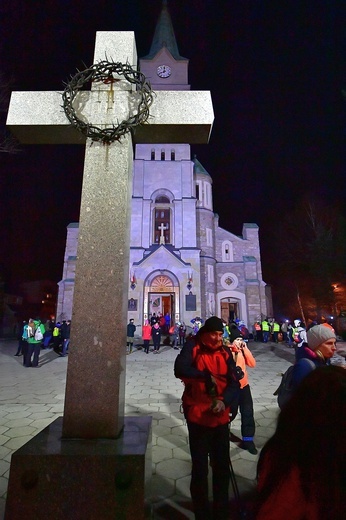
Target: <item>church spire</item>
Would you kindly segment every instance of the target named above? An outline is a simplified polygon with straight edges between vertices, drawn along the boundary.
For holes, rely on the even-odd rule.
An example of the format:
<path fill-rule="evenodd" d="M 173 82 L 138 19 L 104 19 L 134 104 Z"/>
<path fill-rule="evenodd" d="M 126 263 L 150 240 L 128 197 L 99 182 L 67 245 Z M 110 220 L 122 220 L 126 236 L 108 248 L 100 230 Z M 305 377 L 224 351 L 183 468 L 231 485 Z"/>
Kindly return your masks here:
<path fill-rule="evenodd" d="M 185 60 L 185 57 L 180 56 L 170 15 L 168 8 L 168 0 L 162 0 L 162 9 L 159 17 L 157 22 L 151 46 L 150 51 L 148 55 L 142 58 L 148 60 L 153 59 L 162 48 L 165 47 L 167 48 L 175 60 Z"/>

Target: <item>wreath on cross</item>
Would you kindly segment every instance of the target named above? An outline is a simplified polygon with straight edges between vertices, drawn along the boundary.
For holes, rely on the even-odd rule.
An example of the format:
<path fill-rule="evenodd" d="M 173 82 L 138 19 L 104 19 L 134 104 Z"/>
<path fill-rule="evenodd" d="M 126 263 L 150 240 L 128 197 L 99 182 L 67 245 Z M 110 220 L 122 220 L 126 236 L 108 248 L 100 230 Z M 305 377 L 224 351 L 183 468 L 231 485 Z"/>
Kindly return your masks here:
<path fill-rule="evenodd" d="M 143 73 L 135 69 L 128 63 L 124 64 L 117 62 L 111 62 L 104 60 L 82 71 L 78 71 L 65 85 L 65 88 L 62 94 L 64 112 L 72 126 L 84 135 L 94 141 L 98 141 L 108 145 L 116 141 L 139 125 L 146 123 L 149 117 L 149 109 L 153 101 L 153 93 L 150 84 L 146 79 Z M 74 107 L 74 101 L 78 93 L 85 88 L 86 85 L 92 82 L 102 82 L 105 84 L 110 84 L 112 89 L 112 84 L 121 80 L 113 75 L 122 76 L 130 83 L 136 86 L 136 95 L 138 99 L 138 104 L 137 113 L 120 122 L 113 123 L 111 127 L 101 128 L 94 125 L 79 118 Z"/>

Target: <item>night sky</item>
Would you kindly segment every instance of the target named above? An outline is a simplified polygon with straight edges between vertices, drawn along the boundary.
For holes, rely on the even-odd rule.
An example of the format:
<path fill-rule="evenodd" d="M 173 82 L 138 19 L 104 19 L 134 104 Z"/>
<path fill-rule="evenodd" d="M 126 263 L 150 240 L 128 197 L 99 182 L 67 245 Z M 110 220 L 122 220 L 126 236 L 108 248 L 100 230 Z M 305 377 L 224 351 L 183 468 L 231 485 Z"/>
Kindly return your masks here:
<path fill-rule="evenodd" d="M 264 279 L 275 287 L 280 284 L 280 261 L 277 257 L 276 248 L 280 227 L 302 196 L 325 201 L 345 212 L 345 102 L 341 90 L 346 89 L 345 64 L 346 3 L 342 1 L 264 1 L 169 0 L 169 6 L 180 54 L 190 59 L 189 80 L 192 90 L 211 90 L 214 105 L 215 121 L 210 143 L 191 148 L 213 179 L 214 211 L 220 215 L 219 225 L 240 236 L 243 222 L 254 222 L 259 225 L 263 265 Z M 63 90 L 63 82 L 80 69 L 92 64 L 96 30 L 134 30 L 136 37 L 138 56 L 145 56 L 149 51 L 157 19 L 161 9 L 161 0 L 102 0 L 38 1 L 2 0 L 0 7 L 0 72 L 3 84 L 11 80 L 12 90 Z M 14 291 L 20 281 L 47 278 L 57 282 L 61 279 L 67 224 L 78 221 L 84 154 L 84 146 L 21 146 L 21 152 L 15 155 L 0 153 L 0 264 L 8 291 Z M 2 123 L 6 114 L 1 113 Z"/>

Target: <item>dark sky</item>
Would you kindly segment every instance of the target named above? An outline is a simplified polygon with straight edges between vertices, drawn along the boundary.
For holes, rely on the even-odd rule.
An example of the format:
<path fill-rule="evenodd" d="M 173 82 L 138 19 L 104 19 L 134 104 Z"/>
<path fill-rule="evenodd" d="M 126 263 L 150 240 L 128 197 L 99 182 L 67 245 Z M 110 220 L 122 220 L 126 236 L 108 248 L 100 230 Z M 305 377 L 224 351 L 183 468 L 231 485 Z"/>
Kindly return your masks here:
<path fill-rule="evenodd" d="M 340 90 L 346 89 L 345 64 L 346 2 L 333 0 L 239 1 L 169 0 L 169 6 L 180 54 L 190 59 L 189 80 L 193 90 L 211 90 L 214 105 L 215 121 L 210 144 L 191 147 L 214 180 L 214 210 L 220 215 L 220 226 L 240 235 L 243 221 L 259 224 L 265 281 L 274 285 L 280 283 L 280 268 L 275 255 L 277 231 L 286 215 L 294 209 L 297 199 L 306 194 L 331 202 L 345 212 L 345 103 Z M 64 81 L 79 68 L 92 65 L 95 34 L 97 30 L 135 30 L 139 57 L 146 55 L 149 51 L 157 18 L 161 9 L 161 0 L 77 0 L 61 1 L 3 0 L 0 4 L 0 74 L 13 81 L 13 90 L 62 90 Z M 9 289 L 22 280 L 48 278 L 58 282 L 61 278 L 67 224 L 78 220 L 84 151 L 82 146 L 24 146 L 18 155 L 0 154 L 0 226 L 0 264 Z"/>

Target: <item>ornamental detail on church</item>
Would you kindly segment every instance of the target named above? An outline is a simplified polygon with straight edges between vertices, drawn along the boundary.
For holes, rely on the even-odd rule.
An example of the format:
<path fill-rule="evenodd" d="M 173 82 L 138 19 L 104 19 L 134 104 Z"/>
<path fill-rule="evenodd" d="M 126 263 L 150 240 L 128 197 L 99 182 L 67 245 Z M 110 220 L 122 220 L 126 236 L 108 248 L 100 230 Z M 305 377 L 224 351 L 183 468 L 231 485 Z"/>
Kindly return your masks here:
<path fill-rule="evenodd" d="M 224 289 L 228 290 L 235 289 L 237 286 L 238 288 L 239 281 L 236 275 L 232 273 L 225 273 L 221 278 L 221 284 Z"/>
<path fill-rule="evenodd" d="M 156 277 L 152 280 L 151 286 L 151 290 L 154 292 L 172 292 L 173 290 L 173 285 L 171 280 L 168 276 L 160 275 Z"/>

